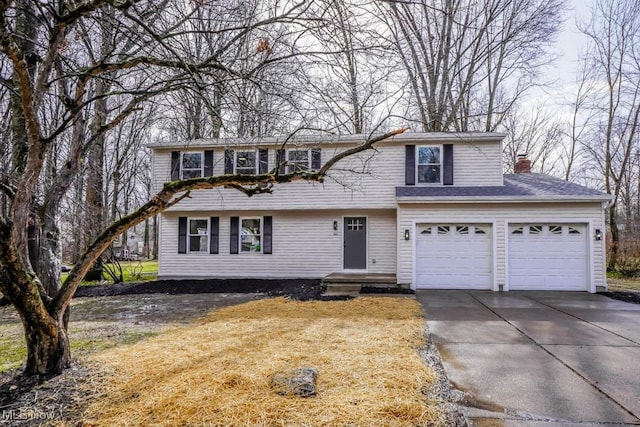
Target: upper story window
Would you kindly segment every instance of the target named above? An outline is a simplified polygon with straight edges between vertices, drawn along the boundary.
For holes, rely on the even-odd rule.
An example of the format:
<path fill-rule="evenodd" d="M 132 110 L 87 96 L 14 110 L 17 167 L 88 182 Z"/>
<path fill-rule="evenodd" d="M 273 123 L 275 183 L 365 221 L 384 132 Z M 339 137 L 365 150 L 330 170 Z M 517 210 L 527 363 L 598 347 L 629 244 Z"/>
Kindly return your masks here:
<path fill-rule="evenodd" d="M 256 174 L 257 170 L 257 157 L 255 151 L 236 151 L 235 164 L 235 174 L 244 174 L 251 175 Z"/>
<path fill-rule="evenodd" d="M 181 152 L 181 178 L 184 179 L 198 178 L 203 176 L 203 156 L 202 152 Z"/>
<path fill-rule="evenodd" d="M 171 166 L 170 179 L 173 181 L 204 177 L 208 177 L 213 175 L 213 150 L 206 150 L 202 151 L 171 151 Z"/>
<path fill-rule="evenodd" d="M 438 184 L 442 182 L 441 171 L 441 146 L 417 146 L 417 160 L 416 164 L 417 170 L 417 182 L 421 184 Z"/>
<path fill-rule="evenodd" d="M 297 172 L 306 171 L 310 169 L 310 159 L 309 150 L 289 150 L 287 154 L 287 173 L 292 173 Z"/>

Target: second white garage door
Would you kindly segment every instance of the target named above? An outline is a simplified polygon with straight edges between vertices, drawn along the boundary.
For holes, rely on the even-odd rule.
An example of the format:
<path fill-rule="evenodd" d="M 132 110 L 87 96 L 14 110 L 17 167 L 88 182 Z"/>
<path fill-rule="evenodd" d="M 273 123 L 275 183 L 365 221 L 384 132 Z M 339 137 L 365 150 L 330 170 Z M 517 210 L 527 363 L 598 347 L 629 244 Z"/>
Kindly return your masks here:
<path fill-rule="evenodd" d="M 512 224 L 509 226 L 508 249 L 509 290 L 553 290 L 586 291 L 588 286 L 587 273 L 587 247 L 586 232 L 587 228 L 585 224 Z"/>
<path fill-rule="evenodd" d="M 417 224 L 416 229 L 416 287 L 420 289 L 491 289 L 492 281 L 492 248 L 491 225 L 487 224 Z"/>

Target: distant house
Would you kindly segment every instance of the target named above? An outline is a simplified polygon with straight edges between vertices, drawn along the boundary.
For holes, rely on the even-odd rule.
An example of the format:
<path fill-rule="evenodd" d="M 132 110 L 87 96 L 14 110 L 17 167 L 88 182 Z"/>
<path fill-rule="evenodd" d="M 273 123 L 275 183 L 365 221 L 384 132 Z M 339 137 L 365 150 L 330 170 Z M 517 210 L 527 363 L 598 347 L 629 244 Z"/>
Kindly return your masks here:
<path fill-rule="evenodd" d="M 249 197 L 231 188 L 197 191 L 188 199 L 161 214 L 159 236 L 159 278 L 320 278 L 335 272 L 389 273 L 400 283 L 415 289 L 556 290 L 593 291 L 605 288 L 604 205 L 610 200 L 606 194 L 551 177 L 530 172 L 529 161 L 521 157 L 516 168 L 519 173 L 502 175 L 502 133 L 404 133 L 382 143 L 375 150 L 340 161 L 324 184 L 297 182 L 274 187 L 273 193 Z M 153 186 L 157 191 L 164 182 L 191 177 L 236 173 L 262 173 L 277 167 L 316 169 L 337 152 L 362 142 L 362 136 L 343 136 L 335 139 L 301 138 L 289 142 L 283 150 L 277 137 L 259 140 L 220 139 L 153 144 Z"/>

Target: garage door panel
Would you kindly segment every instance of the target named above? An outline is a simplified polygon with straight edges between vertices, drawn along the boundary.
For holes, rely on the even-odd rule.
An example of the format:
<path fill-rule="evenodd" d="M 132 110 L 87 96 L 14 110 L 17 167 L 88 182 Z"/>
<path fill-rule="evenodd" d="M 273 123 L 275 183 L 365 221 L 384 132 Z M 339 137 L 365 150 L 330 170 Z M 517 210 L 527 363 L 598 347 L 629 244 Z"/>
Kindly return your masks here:
<path fill-rule="evenodd" d="M 587 254 L 586 225 L 582 224 L 511 224 L 509 228 L 509 252 L 508 256 L 509 270 L 509 285 L 511 290 L 578 290 L 583 291 L 587 289 Z"/>
<path fill-rule="evenodd" d="M 417 228 L 416 251 L 416 288 L 449 289 L 490 289 L 492 282 L 492 248 L 490 230 L 491 225 L 457 224 L 418 224 Z M 423 229 L 428 232 L 422 233 Z"/>

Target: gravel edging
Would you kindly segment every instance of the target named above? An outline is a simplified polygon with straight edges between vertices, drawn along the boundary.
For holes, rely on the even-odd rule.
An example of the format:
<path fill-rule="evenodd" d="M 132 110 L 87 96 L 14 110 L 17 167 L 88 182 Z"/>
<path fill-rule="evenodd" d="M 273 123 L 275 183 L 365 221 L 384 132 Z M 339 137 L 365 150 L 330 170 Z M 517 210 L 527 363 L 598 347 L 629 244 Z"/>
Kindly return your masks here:
<path fill-rule="evenodd" d="M 435 385 L 425 392 L 426 396 L 437 403 L 443 413 L 442 425 L 449 427 L 464 427 L 468 426 L 467 420 L 460 409 L 460 404 L 464 399 L 464 393 L 454 388 L 449 381 L 443 366 L 436 346 L 430 339 L 430 334 L 427 324 L 425 331 L 426 344 L 419 351 L 421 357 L 427 365 L 435 372 L 437 380 Z"/>

